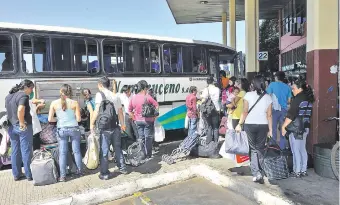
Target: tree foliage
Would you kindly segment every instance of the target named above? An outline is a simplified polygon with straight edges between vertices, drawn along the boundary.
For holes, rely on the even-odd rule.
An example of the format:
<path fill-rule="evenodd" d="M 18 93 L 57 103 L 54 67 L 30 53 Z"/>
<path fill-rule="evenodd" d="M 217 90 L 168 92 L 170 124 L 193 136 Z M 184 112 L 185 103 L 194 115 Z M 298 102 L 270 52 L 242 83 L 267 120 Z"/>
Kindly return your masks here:
<path fill-rule="evenodd" d="M 260 72 L 267 72 L 271 73 L 275 72 L 279 70 L 279 56 L 280 52 L 279 45 L 279 38 L 280 38 L 278 26 L 279 26 L 278 21 L 277 19 L 273 19 L 271 20 L 265 20 L 260 24 L 259 31 L 259 43 L 260 51 L 268 51 L 268 61 L 260 61 Z"/>

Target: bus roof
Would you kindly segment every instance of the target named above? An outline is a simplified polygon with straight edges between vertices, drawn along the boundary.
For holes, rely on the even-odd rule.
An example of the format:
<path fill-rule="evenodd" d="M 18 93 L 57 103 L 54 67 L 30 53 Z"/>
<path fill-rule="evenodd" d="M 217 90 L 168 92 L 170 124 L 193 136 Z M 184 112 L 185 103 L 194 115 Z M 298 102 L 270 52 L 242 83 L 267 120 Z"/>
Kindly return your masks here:
<path fill-rule="evenodd" d="M 44 32 L 55 32 L 64 33 L 79 34 L 96 35 L 103 36 L 118 37 L 134 39 L 139 39 L 152 40 L 172 42 L 186 43 L 190 43 L 206 45 L 217 46 L 225 48 L 232 50 L 236 52 L 236 50 L 232 48 L 219 43 L 217 43 L 206 41 L 195 40 L 189 39 L 185 39 L 169 37 L 152 36 L 151 35 L 124 33 L 107 31 L 95 30 L 80 28 L 65 27 L 53 26 L 33 25 L 27 24 L 21 24 L 4 22 L 0 22 L 0 29 L 25 30 L 37 31 Z"/>

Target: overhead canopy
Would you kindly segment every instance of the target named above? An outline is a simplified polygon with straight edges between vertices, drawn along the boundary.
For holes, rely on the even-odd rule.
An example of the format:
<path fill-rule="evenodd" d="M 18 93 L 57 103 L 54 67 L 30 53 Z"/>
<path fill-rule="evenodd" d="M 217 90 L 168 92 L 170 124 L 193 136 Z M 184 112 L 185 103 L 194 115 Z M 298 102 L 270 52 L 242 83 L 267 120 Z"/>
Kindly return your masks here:
<path fill-rule="evenodd" d="M 166 0 L 171 11 L 177 24 L 186 24 L 201 23 L 220 22 L 222 21 L 221 16 L 222 12 L 227 12 L 227 18 L 229 18 L 229 0 L 208 0 L 204 1 L 198 0 Z M 290 0 L 259 0 L 259 19 L 274 19 L 278 18 L 278 10 L 283 8 Z M 244 6 L 245 4 L 245 0 L 236 0 L 236 21 L 244 20 L 245 16 Z"/>

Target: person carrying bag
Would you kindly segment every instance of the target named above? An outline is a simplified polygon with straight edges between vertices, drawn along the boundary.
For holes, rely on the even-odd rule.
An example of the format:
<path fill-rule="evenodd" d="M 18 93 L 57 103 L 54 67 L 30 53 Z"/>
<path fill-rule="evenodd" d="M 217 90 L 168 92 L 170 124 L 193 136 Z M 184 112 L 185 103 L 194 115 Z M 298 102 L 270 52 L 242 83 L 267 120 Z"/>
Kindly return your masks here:
<path fill-rule="evenodd" d="M 247 135 L 250 151 L 250 159 L 251 169 L 253 177 L 253 181 L 259 183 L 264 184 L 263 173 L 259 162 L 262 161 L 263 155 L 264 153 L 266 140 L 268 136 L 271 136 L 272 130 L 272 98 L 265 91 L 265 82 L 263 76 L 255 76 L 252 82 L 254 91 L 247 93 L 244 97 L 244 108 L 239 123 L 236 128 L 236 131 L 241 132 L 243 127 Z"/>

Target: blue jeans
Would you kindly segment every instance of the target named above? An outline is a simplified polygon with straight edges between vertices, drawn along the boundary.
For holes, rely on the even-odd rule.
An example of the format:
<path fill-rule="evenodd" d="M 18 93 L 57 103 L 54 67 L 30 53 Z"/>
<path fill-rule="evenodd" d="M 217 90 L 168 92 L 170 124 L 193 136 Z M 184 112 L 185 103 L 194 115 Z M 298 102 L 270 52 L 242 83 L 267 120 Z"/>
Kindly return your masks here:
<path fill-rule="evenodd" d="M 60 178 L 61 177 L 66 177 L 67 160 L 68 152 L 68 143 L 71 138 L 72 147 L 72 150 L 74 155 L 75 161 L 77 167 L 77 171 L 80 172 L 82 171 L 82 157 L 80 147 L 81 135 L 80 131 L 78 127 L 66 127 L 64 128 L 59 128 L 57 132 L 58 134 L 59 154 Z"/>
<path fill-rule="evenodd" d="M 276 110 L 272 110 L 272 139 L 276 140 L 277 138 L 277 133 L 279 129 L 280 137 L 280 142 L 279 144 L 281 149 L 285 149 L 288 145 L 286 140 L 284 136 L 282 134 L 281 129 L 282 131 L 282 126 L 287 113 L 287 110 L 282 110 L 280 111 Z"/>
<path fill-rule="evenodd" d="M 189 125 L 188 132 L 188 136 L 194 136 L 192 135 L 196 134 L 197 130 L 197 118 L 189 118 Z"/>
<path fill-rule="evenodd" d="M 27 125 L 27 129 L 25 131 L 21 131 L 19 125 L 13 125 L 9 127 L 8 133 L 10 137 L 12 153 L 11 155 L 12 171 L 14 178 L 18 178 L 22 175 L 21 166 L 22 161 L 24 165 L 25 174 L 27 178 L 32 178 L 32 175 L 30 167 L 33 151 L 33 130 L 32 125 Z"/>
<path fill-rule="evenodd" d="M 121 147 L 121 131 L 119 127 L 118 127 L 116 128 L 115 128 L 111 131 L 101 131 L 100 136 L 101 149 L 100 158 L 100 174 L 103 175 L 107 175 L 109 174 L 108 165 L 109 161 L 108 160 L 110 144 L 112 143 L 114 147 L 115 153 L 115 159 L 120 170 L 124 170 L 126 168 L 125 165 L 123 153 Z"/>
<path fill-rule="evenodd" d="M 294 135 L 292 132 L 289 136 L 289 139 L 292 152 L 293 156 L 293 171 L 296 173 L 304 172 L 307 171 L 307 166 L 308 156 L 306 148 L 306 139 L 309 133 L 309 129 L 307 128 L 303 135 L 303 139 L 301 140 L 295 139 Z"/>
<path fill-rule="evenodd" d="M 151 157 L 152 155 L 152 147 L 154 136 L 154 122 L 142 121 L 136 121 L 137 128 L 138 132 L 138 140 L 142 142 L 144 142 L 143 143 L 145 147 L 145 153 L 147 157 Z"/>

